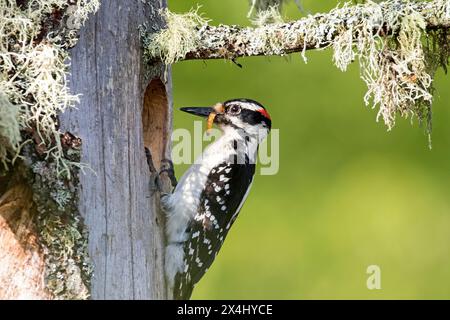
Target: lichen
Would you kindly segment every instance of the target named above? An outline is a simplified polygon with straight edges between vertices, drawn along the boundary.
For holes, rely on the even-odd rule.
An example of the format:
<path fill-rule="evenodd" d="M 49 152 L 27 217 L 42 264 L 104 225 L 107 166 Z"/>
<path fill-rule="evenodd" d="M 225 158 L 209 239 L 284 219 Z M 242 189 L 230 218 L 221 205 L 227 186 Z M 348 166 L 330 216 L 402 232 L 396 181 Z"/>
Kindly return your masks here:
<path fill-rule="evenodd" d="M 250 0 L 250 8 L 247 15 L 249 18 L 253 15 L 257 15 L 263 12 L 267 12 L 274 9 L 278 11 L 278 13 L 280 13 L 282 9 L 284 4 L 288 2 L 290 0 Z M 300 0 L 296 0 L 294 1 L 300 10 L 303 11 L 302 7 L 300 3 Z"/>
<path fill-rule="evenodd" d="M 81 0 L 74 2 L 63 0 L 0 0 L 0 161 L 3 167 L 28 172 L 27 179 L 33 190 L 33 201 L 36 207 L 35 223 L 39 237 L 39 241 L 45 256 L 45 281 L 47 289 L 51 292 L 55 299 L 86 299 L 89 295 L 90 281 L 92 270 L 87 251 L 87 233 L 78 209 L 78 171 L 84 167 L 80 162 L 80 140 L 68 133 L 62 134 L 59 129 L 58 116 L 68 108 L 73 107 L 78 100 L 77 96 L 70 93 L 67 80 L 69 56 L 68 50 L 76 43 L 78 30 L 89 14 L 98 9 L 99 0 Z"/>
<path fill-rule="evenodd" d="M 448 56 L 448 50 L 443 42 L 439 45 L 432 39 L 436 36 L 426 28 L 425 18 L 444 16 L 450 5 L 449 0 L 434 1 L 433 8 L 437 11 L 424 10 L 425 13 L 417 11 L 418 2 L 401 0 L 377 3 L 367 0 L 365 4 L 352 6 L 348 3 L 331 11 L 326 15 L 321 14 L 307 17 L 304 21 L 303 38 L 304 43 L 302 55 L 306 63 L 306 44 L 314 44 L 318 48 L 333 47 L 333 61 L 340 70 L 345 71 L 348 65 L 357 59 L 359 61 L 361 78 L 367 84 L 367 91 L 364 97 L 364 103 L 378 109 L 377 120 L 382 118 L 388 129 L 392 129 L 395 123 L 397 113 L 404 117 L 416 116 L 420 122 L 426 122 L 427 133 L 431 134 L 431 108 L 433 88 L 432 84 L 433 76 L 437 67 L 446 65 L 446 59 L 442 56 Z M 433 55 L 439 56 L 441 63 L 436 63 Z M 429 48 L 430 41 L 435 44 L 433 48 Z"/>
<path fill-rule="evenodd" d="M 37 143 L 47 147 L 45 151 L 48 157 L 55 159 L 59 166 L 58 174 L 70 172 L 61 157 L 61 147 L 52 145 L 59 132 L 57 120 L 57 115 L 72 107 L 78 101 L 78 97 L 70 93 L 67 82 L 68 63 L 69 59 L 68 48 L 72 47 L 76 41 L 78 28 L 84 21 L 88 14 L 96 10 L 99 4 L 98 0 L 79 1 L 78 5 L 68 5 L 67 0 L 31 0 L 27 1 L 5 0 L 0 0 L 0 67 L 0 92 L 9 102 L 8 108 L 12 105 L 18 112 L 16 119 L 21 131 L 34 129 L 39 139 Z M 0 152 L 0 160 L 5 164 L 17 156 L 17 130 L 13 130 L 7 139 L 16 142 L 13 149 L 14 153 Z M 0 107 L 4 110 L 5 104 L 1 103 Z"/>
<path fill-rule="evenodd" d="M 286 23 L 277 23 L 261 24 L 257 28 L 220 25 L 216 27 L 205 24 L 198 24 L 183 35 L 183 39 L 191 39 L 188 51 L 186 44 L 178 47 L 172 32 L 166 29 L 152 35 L 152 39 L 159 39 L 146 44 L 153 49 L 146 52 L 148 60 L 161 58 L 163 62 L 170 64 L 183 59 L 200 59 L 223 58 L 235 61 L 239 56 L 284 55 L 298 51 L 307 63 L 306 50 L 333 48 L 333 61 L 338 68 L 343 71 L 355 60 L 359 62 L 361 78 L 367 86 L 364 103 L 378 109 L 377 120 L 382 119 L 389 130 L 393 128 L 397 115 L 410 118 L 417 117 L 420 123 L 425 122 L 428 134 L 431 132 L 431 108 L 433 89 L 433 75 L 439 66 L 446 68 L 448 61 L 448 36 L 446 27 L 439 27 L 440 23 L 448 27 L 450 16 L 450 0 L 418 1 L 393 0 L 381 2 L 366 1 L 362 4 L 353 5 L 346 3 L 326 13 L 311 15 L 299 20 Z M 170 49 L 178 54 L 165 55 L 167 50 L 158 49 L 170 40 L 173 45 Z M 271 1 L 261 1 L 266 4 Z"/>
<path fill-rule="evenodd" d="M 268 24 L 272 24 L 283 23 L 284 21 L 279 9 L 278 5 L 274 5 L 276 6 L 271 6 L 266 9 L 267 10 L 258 11 L 253 19 L 251 19 L 252 24 L 257 27 L 260 27 Z"/>
<path fill-rule="evenodd" d="M 198 8 L 183 14 L 172 13 L 167 9 L 160 9 L 160 14 L 164 16 L 166 23 L 166 28 L 156 33 L 145 34 L 145 29 L 142 35 L 144 50 L 144 55 L 147 57 L 159 57 L 167 66 L 182 58 L 189 52 L 193 50 L 197 47 L 199 39 L 198 36 L 198 31 L 200 27 L 207 24 L 208 20 L 204 19 L 198 12 Z"/>
<path fill-rule="evenodd" d="M 89 15 L 96 12 L 99 8 L 100 4 L 100 0 L 78 0 L 73 14 L 74 18 L 78 25 L 77 26 L 78 28 L 82 26 L 84 22 L 88 19 Z"/>
<path fill-rule="evenodd" d="M 43 160 L 33 149 L 31 145 L 27 145 L 24 149 L 28 159 L 32 160 L 30 165 L 31 173 L 28 178 L 33 191 L 33 199 L 38 213 L 35 217 L 35 222 L 45 259 L 45 279 L 46 287 L 56 299 L 87 299 L 89 295 L 90 281 L 93 270 L 88 254 L 87 231 L 78 210 L 77 184 L 78 169 L 72 168 L 71 179 L 56 175 L 56 162 Z M 79 162 L 80 152 L 78 142 L 70 154 L 71 161 Z"/>
<path fill-rule="evenodd" d="M 0 93 L 0 160 L 4 166 L 4 170 L 8 168 L 7 162 L 9 158 L 7 154 L 14 154 L 18 151 L 20 144 L 21 139 L 19 121 L 18 122 L 19 114 L 19 109 L 15 106 L 11 104 L 5 96 Z"/>
<path fill-rule="evenodd" d="M 357 58 L 360 64 L 361 77 L 367 86 L 368 90 L 364 97 L 364 104 L 379 108 L 377 119 L 382 118 L 389 130 L 394 126 L 397 113 L 405 118 L 416 116 L 420 122 L 426 122 L 427 131 L 430 138 L 431 130 L 431 111 L 433 87 L 432 86 L 434 73 L 439 65 L 445 66 L 446 63 L 436 64 L 432 54 L 425 54 L 430 51 L 442 57 L 446 50 L 443 46 L 436 46 L 431 50 L 427 43 L 435 37 L 432 32 L 427 32 L 425 19 L 424 15 L 417 11 L 414 2 L 398 0 L 387 3 L 378 4 L 371 2 L 367 5 L 356 6 L 363 15 L 363 19 L 358 19 L 359 23 L 347 23 L 347 28 L 339 32 L 333 42 L 333 59 L 337 67 L 344 71 L 351 62 Z M 442 1 L 442 8 L 449 4 Z"/>

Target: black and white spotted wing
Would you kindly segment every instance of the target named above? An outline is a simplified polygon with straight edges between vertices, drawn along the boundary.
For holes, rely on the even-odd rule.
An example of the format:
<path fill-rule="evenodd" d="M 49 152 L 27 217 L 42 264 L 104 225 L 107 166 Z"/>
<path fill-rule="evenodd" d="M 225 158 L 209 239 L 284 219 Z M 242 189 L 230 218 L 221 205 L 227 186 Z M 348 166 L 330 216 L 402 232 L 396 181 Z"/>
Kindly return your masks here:
<path fill-rule="evenodd" d="M 228 163 L 224 162 L 211 170 L 204 189 L 201 196 L 197 215 L 188 228 L 190 235 L 190 239 L 186 242 L 184 247 L 185 259 L 184 264 L 185 268 L 181 274 L 177 274 L 175 278 L 175 298 L 182 299 L 187 299 L 190 297 L 193 287 L 201 278 L 210 266 L 221 247 L 230 228 L 237 216 L 239 212 L 241 204 L 248 193 L 253 177 L 255 170 L 255 164 L 244 164 Z"/>

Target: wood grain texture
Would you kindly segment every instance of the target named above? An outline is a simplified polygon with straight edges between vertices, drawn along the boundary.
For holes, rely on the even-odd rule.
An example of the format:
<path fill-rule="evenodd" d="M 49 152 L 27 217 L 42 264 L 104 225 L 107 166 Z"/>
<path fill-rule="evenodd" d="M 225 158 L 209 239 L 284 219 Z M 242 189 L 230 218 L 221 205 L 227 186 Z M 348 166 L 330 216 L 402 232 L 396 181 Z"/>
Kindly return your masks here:
<path fill-rule="evenodd" d="M 163 251 L 164 245 L 163 226 L 158 224 L 157 194 L 149 188 L 150 176 L 144 152 L 143 122 L 142 113 L 145 91 L 149 83 L 145 76 L 146 72 L 143 62 L 138 27 L 145 23 L 153 30 L 161 29 L 162 23 L 157 10 L 166 5 L 165 1 L 152 1 L 147 4 L 143 1 L 111 0 L 102 2 L 100 10 L 88 20 L 81 32 L 80 41 L 71 53 L 72 75 L 70 79 L 72 92 L 82 94 L 78 108 L 61 116 L 62 127 L 83 139 L 82 162 L 87 163 L 96 174 L 88 171 L 80 177 L 81 190 L 79 206 L 89 230 L 89 251 L 94 264 L 94 277 L 92 281 L 92 299 L 163 299 L 167 297 L 166 293 L 163 268 Z M 149 125 L 159 124 L 158 129 L 146 128 L 146 132 L 157 130 L 160 134 L 149 137 L 152 146 L 159 146 L 151 153 L 158 153 L 155 158 L 160 159 L 168 152 L 168 137 L 171 131 L 170 80 L 161 82 L 167 99 L 159 99 L 156 107 L 150 108 L 145 117 Z M 151 74 L 163 75 L 162 66 L 155 66 Z"/>
<path fill-rule="evenodd" d="M 31 189 L 24 183 L 13 183 L 13 185 L 0 197 L 0 299 L 51 299 L 50 293 L 46 290 L 44 282 L 44 276 L 45 266 L 44 257 L 38 243 L 38 238 L 34 228 L 33 217 L 34 212 Z"/>

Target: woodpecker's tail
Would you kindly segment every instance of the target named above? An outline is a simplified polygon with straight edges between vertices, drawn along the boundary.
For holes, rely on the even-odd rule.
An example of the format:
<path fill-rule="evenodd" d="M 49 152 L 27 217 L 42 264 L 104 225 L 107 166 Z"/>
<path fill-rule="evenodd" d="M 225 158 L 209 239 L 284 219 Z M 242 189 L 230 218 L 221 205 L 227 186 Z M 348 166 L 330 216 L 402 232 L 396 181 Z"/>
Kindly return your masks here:
<path fill-rule="evenodd" d="M 189 288 L 185 288 L 185 290 L 174 290 L 174 299 L 177 300 L 189 300 L 192 294 L 193 288 L 194 287 L 187 287 Z"/>
<path fill-rule="evenodd" d="M 176 300 L 189 300 L 192 294 L 193 288 L 194 288 L 193 284 L 180 274 L 177 274 L 175 278 L 175 283 L 173 291 L 173 299 Z"/>

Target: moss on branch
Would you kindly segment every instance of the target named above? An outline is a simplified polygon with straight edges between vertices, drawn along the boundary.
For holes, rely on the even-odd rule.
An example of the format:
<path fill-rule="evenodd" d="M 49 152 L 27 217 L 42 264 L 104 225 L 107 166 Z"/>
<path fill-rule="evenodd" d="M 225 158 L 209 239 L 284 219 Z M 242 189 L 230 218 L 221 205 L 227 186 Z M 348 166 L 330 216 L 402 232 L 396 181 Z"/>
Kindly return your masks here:
<path fill-rule="evenodd" d="M 291 0 L 250 0 L 250 8 L 248 13 L 248 17 L 251 17 L 253 15 L 257 16 L 262 13 L 267 12 L 269 12 L 275 10 L 279 12 L 277 13 L 280 13 L 285 3 L 289 2 Z M 299 9 L 303 11 L 302 8 L 300 0 L 292 0 L 295 2 Z"/>
<path fill-rule="evenodd" d="M 192 15 L 187 16 L 164 13 L 168 22 L 168 28 L 158 33 L 149 35 L 144 43 L 148 60 L 160 59 L 168 65 L 182 60 L 199 59 L 234 59 L 246 56 L 256 56 L 285 55 L 299 51 L 306 63 L 306 50 L 333 48 L 333 61 L 338 68 L 345 71 L 348 65 L 355 60 L 360 61 L 361 77 L 368 87 L 364 100 L 366 104 L 379 108 L 378 118 L 382 118 L 389 129 L 394 126 L 397 113 L 404 117 L 415 116 L 428 123 L 427 129 L 431 130 L 432 79 L 437 66 L 446 66 L 449 56 L 450 0 L 418 1 L 395 0 L 377 3 L 370 1 L 363 4 L 352 5 L 347 3 L 326 13 L 311 15 L 299 20 L 286 23 L 272 23 L 255 28 L 223 25 L 212 26 Z M 183 34 L 171 29 L 171 22 L 176 20 L 178 25 L 189 24 L 190 31 Z"/>

